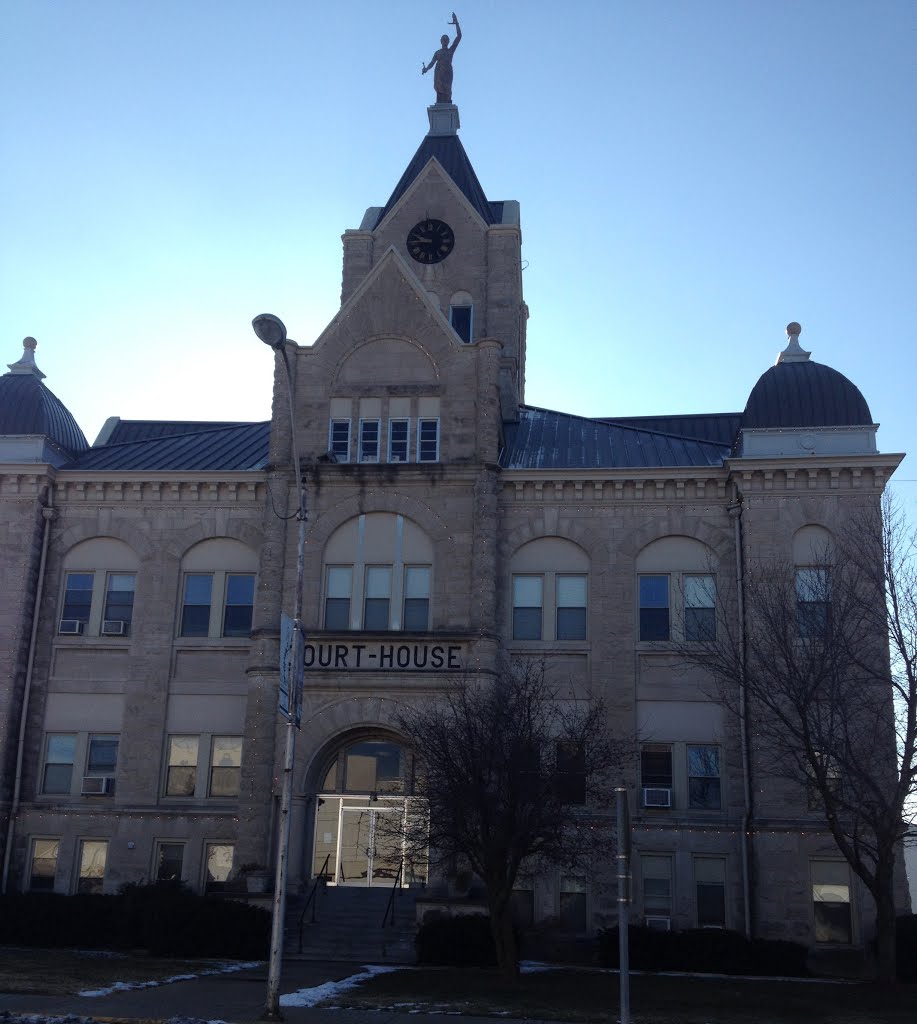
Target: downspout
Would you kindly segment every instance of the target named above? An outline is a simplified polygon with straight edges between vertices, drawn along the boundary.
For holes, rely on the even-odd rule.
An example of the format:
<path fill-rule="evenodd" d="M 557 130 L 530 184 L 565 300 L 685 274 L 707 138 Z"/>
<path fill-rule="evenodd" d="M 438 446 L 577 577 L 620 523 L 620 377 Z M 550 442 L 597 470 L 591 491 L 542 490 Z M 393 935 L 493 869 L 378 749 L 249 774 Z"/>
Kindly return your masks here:
<path fill-rule="evenodd" d="M 0 893 L 6 893 L 12 852 L 16 818 L 20 803 L 25 739 L 37 641 L 38 629 L 41 609 L 51 525 L 56 513 L 54 506 L 54 484 L 49 482 L 47 504 L 41 508 L 44 521 L 42 541 L 32 618 L 18 737 L 14 782 L 0 884 Z"/>
<path fill-rule="evenodd" d="M 733 520 L 734 534 L 740 671 L 739 684 L 739 718 L 744 806 L 740 838 L 745 936 L 752 939 L 751 878 L 751 853 L 749 829 L 752 811 L 751 772 L 748 732 L 746 678 L 746 646 L 744 588 L 744 570 L 742 550 L 742 498 L 737 486 L 733 484 L 734 503 L 727 508 Z"/>

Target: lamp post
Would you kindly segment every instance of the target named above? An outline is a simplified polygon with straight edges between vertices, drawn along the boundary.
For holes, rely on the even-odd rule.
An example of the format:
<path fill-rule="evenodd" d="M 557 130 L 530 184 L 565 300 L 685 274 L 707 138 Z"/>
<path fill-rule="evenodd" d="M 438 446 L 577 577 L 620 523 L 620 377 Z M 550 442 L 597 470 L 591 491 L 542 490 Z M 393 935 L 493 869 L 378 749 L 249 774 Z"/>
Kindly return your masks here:
<path fill-rule="evenodd" d="M 287 338 L 286 328 L 279 318 L 271 314 L 260 314 L 253 319 L 252 325 L 257 337 L 282 357 L 287 383 L 293 465 L 298 487 L 298 505 L 296 516 L 298 523 L 297 562 L 294 597 L 292 647 L 294 668 L 287 682 L 287 708 L 279 707 L 286 716 L 286 736 L 280 810 L 280 824 L 272 912 L 272 924 L 266 1004 L 262 1020 L 284 1020 L 279 1005 L 279 991 L 283 949 L 288 861 L 289 855 L 293 777 L 298 711 L 301 702 L 303 633 L 302 620 L 302 600 L 306 529 L 306 492 L 298 449 L 293 397 L 293 378 L 285 345 Z"/>

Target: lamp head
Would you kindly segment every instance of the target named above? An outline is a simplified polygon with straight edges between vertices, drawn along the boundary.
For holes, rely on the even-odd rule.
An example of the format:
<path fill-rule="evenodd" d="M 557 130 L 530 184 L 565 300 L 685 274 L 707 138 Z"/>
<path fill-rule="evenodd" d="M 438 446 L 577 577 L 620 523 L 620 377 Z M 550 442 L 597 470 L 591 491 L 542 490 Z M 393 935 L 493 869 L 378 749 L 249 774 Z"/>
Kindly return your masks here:
<path fill-rule="evenodd" d="M 255 317 L 252 322 L 253 329 L 260 340 L 275 350 L 280 349 L 284 344 L 287 338 L 287 332 L 284 324 L 276 315 L 264 313 Z"/>

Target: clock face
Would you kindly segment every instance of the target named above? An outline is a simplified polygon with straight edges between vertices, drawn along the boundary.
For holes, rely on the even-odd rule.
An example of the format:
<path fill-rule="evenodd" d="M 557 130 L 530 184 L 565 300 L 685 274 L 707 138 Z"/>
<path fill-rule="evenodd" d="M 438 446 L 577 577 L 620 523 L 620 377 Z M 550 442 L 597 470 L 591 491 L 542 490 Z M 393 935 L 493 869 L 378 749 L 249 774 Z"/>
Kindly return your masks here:
<path fill-rule="evenodd" d="M 424 264 L 435 264 L 446 258 L 451 252 L 455 243 L 454 233 L 449 225 L 439 219 L 425 219 L 414 226 L 407 235 L 406 245 L 409 253 L 414 260 Z"/>

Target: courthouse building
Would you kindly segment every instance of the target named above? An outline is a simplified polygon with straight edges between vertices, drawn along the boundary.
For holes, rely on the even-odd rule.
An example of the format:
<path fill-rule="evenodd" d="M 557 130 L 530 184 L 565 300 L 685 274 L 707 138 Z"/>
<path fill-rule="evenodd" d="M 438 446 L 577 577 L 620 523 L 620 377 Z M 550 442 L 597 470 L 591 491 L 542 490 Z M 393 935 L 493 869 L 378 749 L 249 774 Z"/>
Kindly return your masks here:
<path fill-rule="evenodd" d="M 501 658 L 536 656 L 581 698 L 601 693 L 617 728 L 643 742 L 629 779 L 634 831 L 634 915 L 657 927 L 725 926 L 769 937 L 857 947 L 871 939 L 873 908 L 800 788 L 769 780 L 746 755 L 736 724 L 673 659 L 668 640 L 702 640 L 716 615 L 717 580 L 735 579 L 738 546 L 810 565 L 813 552 L 865 505 L 874 507 L 902 456 L 879 453 L 873 414 L 854 383 L 802 351 L 794 324 L 783 352 L 746 352 L 749 392 L 735 395 L 735 413 L 589 418 L 525 404 L 526 324 L 519 203 L 488 198 L 459 139 L 458 108 L 441 102 L 428 109 L 430 128 L 387 200 L 344 233 L 341 309 L 312 345 L 287 344 L 296 435 L 309 497 L 304 570 L 305 690 L 293 781 L 290 893 L 303 892 L 321 871 L 333 886 L 439 888 L 420 862 L 400 874 L 401 851 L 379 826 L 382 815 L 401 814 L 411 794 L 413 757 L 395 723 L 402 703 L 430 699 L 454 681 L 495 670 Z M 92 446 L 66 408 L 66 381 L 48 390 L 30 340 L 0 382 L 0 845 L 5 889 L 109 893 L 136 879 L 180 878 L 196 890 L 235 892 L 242 866 L 274 864 L 285 729 L 277 708 L 281 613 L 293 610 L 297 565 L 297 500 L 286 371 L 277 354 L 272 419 L 257 423 L 109 420 Z M 610 856 L 590 877 L 548 869 L 520 879 L 519 913 L 585 934 L 612 919 L 614 866 Z"/>

